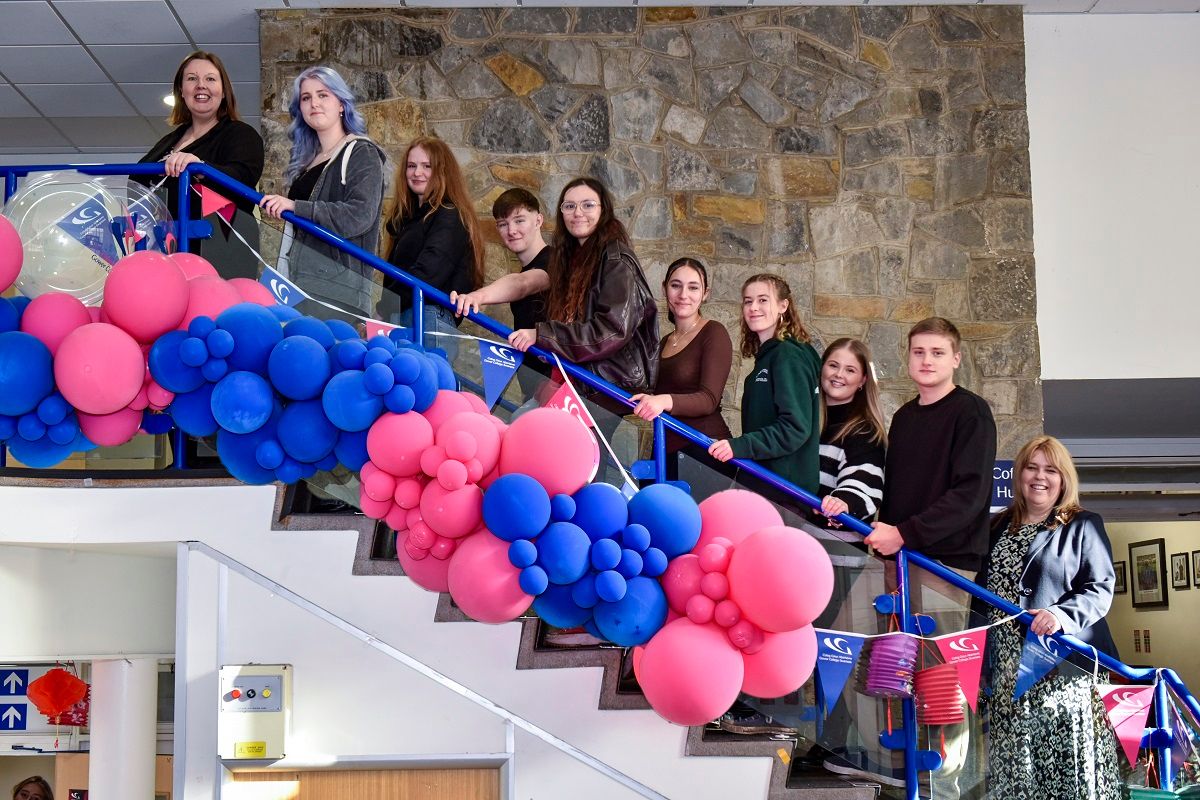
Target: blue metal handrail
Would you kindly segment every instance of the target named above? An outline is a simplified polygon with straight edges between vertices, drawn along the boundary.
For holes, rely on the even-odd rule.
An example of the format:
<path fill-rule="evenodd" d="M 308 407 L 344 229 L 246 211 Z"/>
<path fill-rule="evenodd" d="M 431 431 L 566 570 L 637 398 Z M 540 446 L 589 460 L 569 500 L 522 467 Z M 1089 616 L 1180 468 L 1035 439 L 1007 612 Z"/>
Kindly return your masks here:
<path fill-rule="evenodd" d="M 409 287 L 413 293 L 413 333 L 416 341 L 423 341 L 423 306 L 427 297 L 443 307 L 455 309 L 448 295 L 351 242 L 290 211 L 281 216 L 293 226 L 373 267 L 378 271 Z M 917 632 L 910 610 L 909 565 L 916 565 L 991 606 L 1017 617 L 1022 624 L 1032 624 L 1033 615 L 969 580 L 931 558 L 903 547 L 896 555 L 901 629 L 911 633 Z M 1132 668 L 1070 635 L 1059 633 L 1051 636 L 1070 650 L 1088 658 L 1129 681 L 1146 682 L 1161 678 L 1160 690 L 1156 693 L 1156 731 L 1167 726 L 1165 686 L 1169 688 L 1200 722 L 1200 703 L 1173 669 Z M 188 165 L 179 176 L 178 211 L 180 250 L 188 251 L 191 228 L 189 187 L 197 176 L 257 205 L 265 195 L 233 179 L 207 164 L 196 163 Z M 0 166 L 0 174 L 5 175 L 5 200 L 16 190 L 16 177 L 38 172 L 72 169 L 85 174 L 105 175 L 124 174 L 162 175 L 165 167 L 162 163 L 146 164 L 105 164 Z M 715 440 L 663 412 L 654 420 L 654 466 L 659 481 L 665 480 L 665 431 L 670 431 L 699 446 L 708 448 Z M 735 458 L 731 462 L 748 473 L 819 511 L 821 499 L 753 461 Z M 917 725 L 913 700 L 903 701 L 907 797 L 918 800 L 916 735 Z M 622 402 L 631 409 L 635 404 L 629 393 L 574 364 L 560 359 L 563 370 L 576 380 Z M 513 330 L 482 313 L 469 312 L 466 318 L 505 340 Z M 1172 782 L 1169 745 L 1156 747 L 1161 788 L 1169 789 Z M 865 537 L 873 531 L 870 525 L 845 513 L 831 519 Z M 534 345 L 529 352 L 554 362 L 553 354 Z M 1163 737 L 1150 734 L 1147 740 L 1160 741 Z M 202 236 L 204 226 L 194 232 L 197 237 Z"/>

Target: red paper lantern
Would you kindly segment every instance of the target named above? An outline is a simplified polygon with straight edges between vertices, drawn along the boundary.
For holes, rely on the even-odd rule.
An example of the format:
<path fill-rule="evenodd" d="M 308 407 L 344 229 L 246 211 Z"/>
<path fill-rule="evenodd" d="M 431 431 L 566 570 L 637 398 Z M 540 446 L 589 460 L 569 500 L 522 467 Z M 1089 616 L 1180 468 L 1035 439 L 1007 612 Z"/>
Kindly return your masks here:
<path fill-rule="evenodd" d="M 923 725 L 945 725 L 961 723 L 965 720 L 963 705 L 964 698 L 961 690 L 957 668 L 954 664 L 947 663 L 934 666 L 917 671 L 914 676 L 914 685 L 917 701 L 916 705 L 919 723 Z"/>
<path fill-rule="evenodd" d="M 27 697 L 41 713 L 52 719 L 61 715 L 84 700 L 88 691 L 88 684 L 69 672 L 61 668 L 54 668 L 41 677 L 31 682 L 27 690 Z"/>

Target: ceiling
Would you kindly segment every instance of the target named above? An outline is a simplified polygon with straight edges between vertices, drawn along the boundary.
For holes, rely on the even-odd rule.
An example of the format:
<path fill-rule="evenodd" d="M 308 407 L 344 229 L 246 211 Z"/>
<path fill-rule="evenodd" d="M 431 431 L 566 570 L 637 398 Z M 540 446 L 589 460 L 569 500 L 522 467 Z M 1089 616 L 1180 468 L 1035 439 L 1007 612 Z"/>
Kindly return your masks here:
<path fill-rule="evenodd" d="M 96 160 L 112 160 L 122 154 L 141 154 L 168 129 L 163 97 L 171 92 L 170 81 L 181 58 L 195 48 L 219 52 L 227 67 L 242 109 L 260 109 L 257 10 L 327 6 L 404 8 L 405 2 L 290 0 L 0 0 L 0 160 L 28 162 L 42 156 L 59 155 L 72 162 L 84 153 Z M 1200 0 L 1026 0 L 1026 13 L 1200 13 Z M 555 0 L 423 0 L 406 5 L 475 7 L 561 4 Z M 769 2 L 746 0 L 749 5 L 941 5 L 930 0 L 822 0 L 818 2 Z M 656 0 L 588 0 L 587 5 L 609 6 L 650 5 Z M 1021 5 L 1013 0 L 978 0 L 983 5 Z M 692 4 L 687 0 L 660 0 L 665 4 Z M 731 2 L 698 2 L 702 5 L 736 5 Z M 259 117 L 246 114 L 247 121 L 257 127 Z"/>

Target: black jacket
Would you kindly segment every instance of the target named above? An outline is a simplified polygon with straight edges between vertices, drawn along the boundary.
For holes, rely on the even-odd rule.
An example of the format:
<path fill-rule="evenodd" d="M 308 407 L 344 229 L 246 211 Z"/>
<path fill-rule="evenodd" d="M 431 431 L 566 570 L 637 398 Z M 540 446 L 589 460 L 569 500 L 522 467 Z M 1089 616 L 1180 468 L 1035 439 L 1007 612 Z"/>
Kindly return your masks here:
<path fill-rule="evenodd" d="M 650 391 L 657 381 L 659 338 L 657 320 L 657 306 L 637 257 L 629 246 L 614 241 L 607 246 L 593 284 L 586 297 L 581 322 L 567 323 L 549 320 L 537 324 L 537 345 L 585 367 L 598 376 L 631 393 Z"/>
<path fill-rule="evenodd" d="M 453 291 L 468 293 L 474 289 L 473 267 L 474 257 L 469 234 L 461 219 L 457 208 L 445 204 L 430 214 L 428 205 L 421 205 L 412 218 L 401 221 L 398 227 L 389 221 L 386 226 L 393 242 L 387 261 L 447 294 Z M 411 289 L 406 285 L 389 277 L 384 277 L 384 294 L 377 305 L 379 316 L 386 321 L 390 314 L 408 309 L 412 303 Z"/>
<path fill-rule="evenodd" d="M 187 146 L 184 151 L 197 156 L 200 160 L 251 188 L 257 187 L 264 168 L 264 147 L 262 138 L 250 125 L 226 117 L 219 120 L 211 130 Z M 160 162 L 173 150 L 189 126 L 182 124 L 160 139 L 138 163 Z M 169 208 L 173 215 L 178 211 L 178 181 L 170 178 L 167 182 Z M 252 202 L 239 196 L 230 196 L 239 210 L 252 214 L 254 206 Z M 193 194 L 191 208 L 192 217 L 199 220 L 199 197 Z M 157 183 L 160 178 L 152 175 L 150 183 Z M 146 182 L 147 178 L 141 178 L 139 182 Z"/>

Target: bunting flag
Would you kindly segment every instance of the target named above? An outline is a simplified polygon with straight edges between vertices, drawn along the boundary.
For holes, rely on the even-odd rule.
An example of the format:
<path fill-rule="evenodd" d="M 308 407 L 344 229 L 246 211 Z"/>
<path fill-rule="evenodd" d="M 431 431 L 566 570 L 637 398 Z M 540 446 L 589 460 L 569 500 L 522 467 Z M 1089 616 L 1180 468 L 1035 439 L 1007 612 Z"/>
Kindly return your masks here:
<path fill-rule="evenodd" d="M 590 428 L 595 428 L 595 422 L 590 413 L 586 408 L 573 386 L 569 381 L 564 380 L 563 384 L 546 403 L 546 407 L 562 410 L 575 416 L 581 423 Z"/>
<path fill-rule="evenodd" d="M 824 702 L 823 715 L 828 716 L 841 694 L 856 664 L 864 644 L 865 636 L 832 630 L 816 629 L 818 645 L 816 663 L 817 676 L 820 683 Z"/>
<path fill-rule="evenodd" d="M 1172 710 L 1171 721 L 1173 742 L 1174 746 L 1171 748 L 1173 771 L 1177 773 L 1182 767 L 1184 763 L 1191 758 L 1195 750 L 1195 746 L 1193 742 L 1187 721 L 1180 709 L 1172 702 Z"/>
<path fill-rule="evenodd" d="M 1019 666 L 1013 700 L 1018 699 L 1063 660 L 1066 647 L 1050 637 L 1036 634 L 1028 629 Z"/>
<path fill-rule="evenodd" d="M 107 271 L 119 260 L 118 244 L 112 230 L 112 218 L 99 198 L 92 196 L 77 206 L 56 223 L 57 227 L 92 252 L 99 265 Z"/>
<path fill-rule="evenodd" d="M 390 331 L 403 327 L 401 326 L 374 320 L 366 320 L 365 325 L 366 337 L 368 340 L 379 334 L 388 335 Z"/>
<path fill-rule="evenodd" d="M 986 626 L 937 637 L 934 640 L 944 661 L 955 665 L 958 673 L 959 682 L 968 704 L 973 712 L 977 709 L 981 671 L 986 643 L 988 627 Z"/>
<path fill-rule="evenodd" d="M 1123 751 L 1131 765 L 1135 764 L 1145 730 L 1146 723 L 1154 696 L 1155 686 L 1136 686 L 1100 684 L 1096 688 L 1104 705 L 1107 716 L 1115 731 Z"/>
<path fill-rule="evenodd" d="M 486 404 L 490 409 L 501 396 L 523 361 L 524 353 L 507 346 L 479 341 L 479 351 Z"/>
<path fill-rule="evenodd" d="M 280 304 L 292 307 L 299 305 L 307 296 L 300 287 L 290 281 L 275 269 L 265 265 L 259 282 L 268 288 Z"/>
<path fill-rule="evenodd" d="M 192 186 L 200 194 L 201 212 L 201 217 L 215 213 L 225 220 L 226 224 L 230 224 L 236 209 L 234 202 L 209 187 L 201 185 L 197 186 Z"/>

